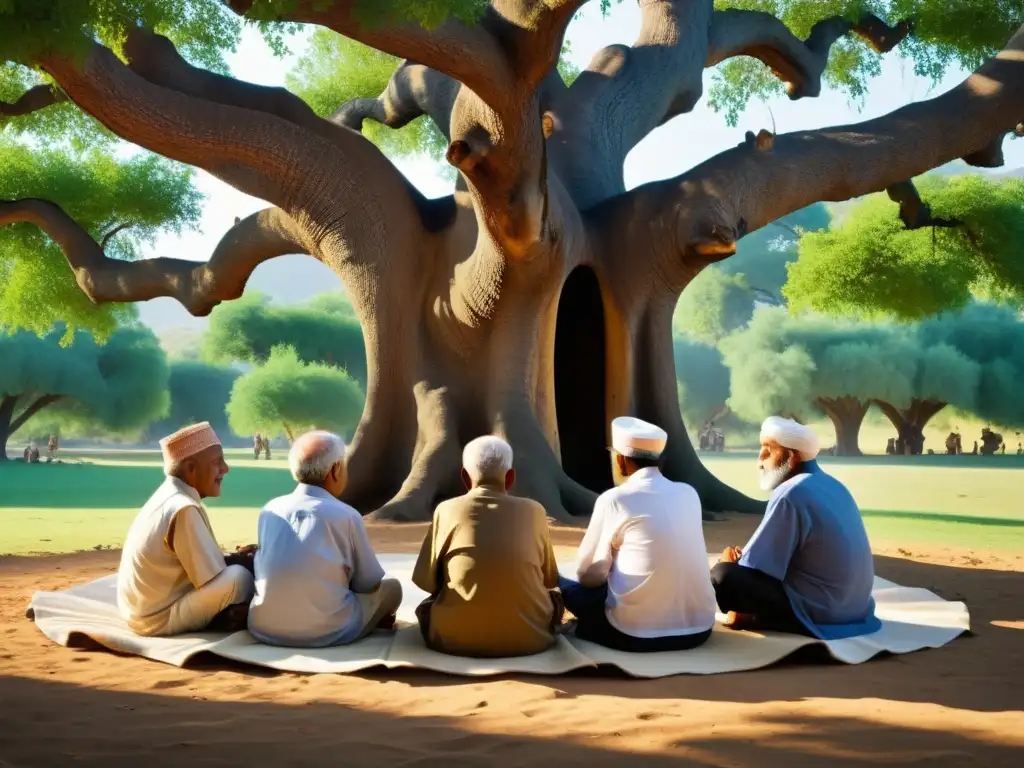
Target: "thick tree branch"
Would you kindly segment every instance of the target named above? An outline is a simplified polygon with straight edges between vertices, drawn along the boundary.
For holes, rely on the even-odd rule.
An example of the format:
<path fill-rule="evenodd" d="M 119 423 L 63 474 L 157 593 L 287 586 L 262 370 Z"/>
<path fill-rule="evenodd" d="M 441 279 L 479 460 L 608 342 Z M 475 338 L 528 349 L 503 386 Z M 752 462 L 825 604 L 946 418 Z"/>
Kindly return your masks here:
<path fill-rule="evenodd" d="M 31 418 L 43 409 L 57 402 L 62 399 L 63 395 L 46 395 L 40 397 L 28 406 L 24 411 L 11 421 L 9 434 L 13 434 L 19 430 Z"/>
<path fill-rule="evenodd" d="M 901 21 L 893 28 L 873 14 L 864 14 L 857 23 L 840 17 L 830 17 L 815 24 L 808 38 L 803 41 L 796 37 L 781 20 L 766 12 L 742 10 L 715 11 L 711 27 L 711 38 L 706 66 L 710 67 L 735 56 L 750 56 L 762 61 L 784 82 L 789 98 L 815 97 L 820 94 L 822 75 L 828 63 L 831 48 L 840 38 L 850 33 L 856 34 L 877 52 L 885 54 L 902 42 L 911 31 L 911 22 Z"/>
<path fill-rule="evenodd" d="M 109 258 L 91 236 L 54 203 L 37 199 L 0 202 L 0 226 L 22 222 L 35 224 L 62 248 L 78 284 L 92 302 L 99 304 L 113 302 L 138 302 L 160 297 L 173 297 L 195 316 L 205 316 L 220 302 L 240 297 L 251 272 L 263 262 L 281 255 L 309 252 L 296 223 L 280 209 L 268 208 L 239 221 L 224 236 L 207 263 L 171 258 L 160 258 L 129 262 Z"/>
<path fill-rule="evenodd" d="M 697 252 L 713 230 L 735 239 L 780 217 L 818 201 L 842 201 L 899 185 L 908 179 L 989 146 L 994 139 L 1014 130 L 1024 109 L 1024 27 L 1001 52 L 960 85 L 939 97 L 907 106 L 888 115 L 861 124 L 778 136 L 765 152 L 745 143 L 712 159 L 676 179 L 647 185 L 629 193 L 635 198 L 629 205 L 661 210 L 665 228 L 676 232 L 675 251 Z"/>
<path fill-rule="evenodd" d="M 481 24 L 468 24 L 456 19 L 450 19 L 430 31 L 413 22 L 391 23 L 367 28 L 359 23 L 354 12 L 356 0 L 338 0 L 332 3 L 325 3 L 314 0 L 298 0 L 292 9 L 279 16 L 276 20 L 320 25 L 377 49 L 404 59 L 418 62 L 444 73 L 465 84 L 487 101 L 498 98 L 508 88 L 512 78 L 510 63 L 489 30 Z M 240 15 L 248 14 L 253 5 L 252 0 L 226 0 L 226 5 Z"/>
<path fill-rule="evenodd" d="M 945 219 L 933 217 L 929 205 L 922 200 L 918 191 L 912 181 L 907 180 L 886 188 L 886 191 L 890 199 L 899 204 L 899 213 L 901 219 L 908 230 L 919 229 L 929 227 L 954 228 L 962 226 L 962 222 L 955 219 Z"/>
<path fill-rule="evenodd" d="M 370 119 L 394 129 L 401 128 L 422 115 L 428 115 L 446 137 L 450 136 L 451 113 L 461 85 L 451 78 L 425 66 L 403 61 L 393 74 L 386 89 L 379 97 L 352 99 L 341 106 L 330 118 L 332 122 L 357 131 L 361 131 L 363 120 Z"/>
<path fill-rule="evenodd" d="M 189 93 L 212 94 L 212 87 L 205 74 L 184 68 L 182 82 L 175 81 L 158 67 L 149 74 L 172 88 L 149 81 L 118 60 L 109 50 L 93 42 L 84 61 L 53 53 L 37 63 L 52 74 L 71 99 L 117 135 L 170 158 L 199 167 L 246 193 L 277 205 L 308 229 L 316 242 L 330 236 L 336 245 L 349 248 L 353 239 L 362 236 L 387 241 L 385 213 L 389 208 L 391 217 L 418 214 L 423 225 L 432 230 L 450 219 L 450 206 L 440 212 L 413 189 L 407 179 L 366 138 L 313 116 L 316 122 L 300 124 L 266 111 L 247 108 L 255 94 L 243 85 L 233 94 L 230 80 L 219 84 L 215 102 Z M 173 57 L 165 51 L 168 66 L 174 71 Z"/>
<path fill-rule="evenodd" d="M 68 100 L 67 96 L 59 89 L 47 84 L 35 86 L 27 91 L 14 102 L 9 102 L 0 101 L 0 119 L 23 116 L 36 112 Z"/>
<path fill-rule="evenodd" d="M 105 251 L 110 240 L 122 231 L 131 227 L 131 223 L 126 222 L 116 226 L 106 233 L 101 240 L 100 245 L 101 250 Z"/>
<path fill-rule="evenodd" d="M 125 54 L 133 71 L 153 84 L 206 101 L 265 113 L 276 116 L 332 140 L 337 137 L 337 131 L 317 115 L 306 103 L 286 89 L 256 85 L 195 67 L 186 61 L 168 38 L 142 28 L 137 28 L 130 33 L 125 44 Z"/>
<path fill-rule="evenodd" d="M 632 47 L 613 45 L 599 51 L 563 96 L 555 101 L 552 160 L 562 180 L 582 209 L 625 191 L 622 167 L 628 152 L 662 122 L 667 113 L 692 110 L 702 96 L 702 75 L 707 56 L 708 32 L 712 10 L 712 0 L 639 0 L 642 20 L 640 33 Z"/>

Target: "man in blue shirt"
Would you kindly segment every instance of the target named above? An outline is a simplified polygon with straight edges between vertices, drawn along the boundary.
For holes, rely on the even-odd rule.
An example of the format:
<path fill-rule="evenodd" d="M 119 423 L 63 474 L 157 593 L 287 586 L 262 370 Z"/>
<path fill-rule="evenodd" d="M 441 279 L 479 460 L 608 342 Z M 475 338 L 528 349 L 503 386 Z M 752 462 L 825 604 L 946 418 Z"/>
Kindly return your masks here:
<path fill-rule="evenodd" d="M 339 436 L 326 432 L 310 432 L 298 438 L 290 450 L 289 465 L 298 485 L 293 493 L 270 501 L 258 518 L 259 547 L 255 555 L 255 593 L 248 616 L 249 633 L 266 644 L 293 647 L 322 647 L 352 643 L 380 627 L 391 627 L 403 593 L 399 581 L 387 577 L 373 550 L 359 512 L 338 500 L 346 485 L 345 445 Z"/>
<path fill-rule="evenodd" d="M 730 615 L 726 624 L 735 628 L 753 628 L 799 633 L 827 640 L 869 634 L 880 629 L 871 592 L 874 578 L 872 553 L 860 513 L 850 493 L 839 481 L 822 471 L 815 459 L 821 447 L 816 433 L 792 420 L 772 416 L 762 424 L 759 463 L 762 489 L 773 491 L 763 521 L 745 548 L 729 547 L 711 573 L 719 608 Z"/>

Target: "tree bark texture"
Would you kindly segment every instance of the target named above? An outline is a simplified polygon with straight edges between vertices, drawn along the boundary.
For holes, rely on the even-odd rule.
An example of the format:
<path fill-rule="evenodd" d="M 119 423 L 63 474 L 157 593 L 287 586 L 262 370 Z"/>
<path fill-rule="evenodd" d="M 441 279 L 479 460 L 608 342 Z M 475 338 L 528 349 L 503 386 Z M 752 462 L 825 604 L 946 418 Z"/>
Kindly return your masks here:
<path fill-rule="evenodd" d="M 914 399 L 907 408 L 898 408 L 888 403 L 881 401 L 873 401 L 890 421 L 897 430 L 897 453 L 913 455 L 921 455 L 924 451 L 924 439 L 923 430 L 931 419 L 947 406 L 945 402 L 928 399 Z"/>
<path fill-rule="evenodd" d="M 815 403 L 829 418 L 833 425 L 836 433 L 835 456 L 862 456 L 859 444 L 859 432 L 870 404 L 852 397 L 842 397 L 840 398 L 818 398 Z"/>
<path fill-rule="evenodd" d="M 766 133 L 679 176 L 625 192 L 622 169 L 627 153 L 655 127 L 699 103 L 703 68 L 734 55 L 757 55 L 792 85 L 791 97 L 814 95 L 831 43 L 852 31 L 884 51 L 908 30 L 867 18 L 857 25 L 831 19 L 801 42 L 769 15 L 715 13 L 712 0 L 639 0 L 644 22 L 636 44 L 602 49 L 570 88 L 554 71 L 567 23 L 585 0 L 496 0 L 476 27 L 452 21 L 430 31 L 409 24 L 366 30 L 352 17 L 352 2 L 299 0 L 281 20 L 319 24 L 405 59 L 381 97 L 350 102 L 324 121 L 288 92 L 243 83 L 191 67 L 164 38 L 141 30 L 126 41 L 127 64 L 96 43 L 84 61 L 51 53 L 37 62 L 76 104 L 127 141 L 200 168 L 274 206 L 234 226 L 205 265 L 173 258 L 125 264 L 111 259 L 58 208 L 42 201 L 0 202 L 0 223 L 31 220 L 62 245 L 81 288 L 95 301 L 135 301 L 162 295 L 175 297 L 195 314 L 207 314 L 218 302 L 235 298 L 258 263 L 283 253 L 304 252 L 330 266 L 343 282 L 363 325 L 369 370 L 365 410 L 351 447 L 347 501 L 387 519 L 427 520 L 437 499 L 458 493 L 461 445 L 485 432 L 505 436 L 515 448 L 519 493 L 534 498 L 563 521 L 589 514 L 596 494 L 610 486 L 609 423 L 616 416 L 633 415 L 658 423 L 669 432 L 666 473 L 696 486 L 708 510 L 758 511 L 764 507 L 721 484 L 699 462 L 680 417 L 671 342 L 671 314 L 684 287 L 707 265 L 734 254 L 739 237 L 810 203 L 877 192 L 958 157 L 972 156 L 1014 128 L 1024 107 L 1023 36 L 1018 32 L 1004 53 L 953 92 L 860 125 L 774 137 Z M 449 140 L 447 159 L 460 173 L 453 196 L 426 200 L 358 130 L 366 118 L 397 127 L 426 114 Z M 228 7 L 244 15 L 252 3 L 229 0 Z"/>

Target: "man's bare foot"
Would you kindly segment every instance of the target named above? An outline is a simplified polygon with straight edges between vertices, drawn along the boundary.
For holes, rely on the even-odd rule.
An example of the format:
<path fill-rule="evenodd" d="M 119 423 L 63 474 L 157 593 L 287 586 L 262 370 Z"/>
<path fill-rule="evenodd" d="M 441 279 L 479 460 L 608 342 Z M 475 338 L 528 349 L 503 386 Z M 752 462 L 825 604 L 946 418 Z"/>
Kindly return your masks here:
<path fill-rule="evenodd" d="M 756 617 L 750 614 L 744 614 L 732 611 L 727 614 L 726 619 L 722 625 L 730 629 L 737 630 L 752 629 L 756 627 L 757 623 Z"/>

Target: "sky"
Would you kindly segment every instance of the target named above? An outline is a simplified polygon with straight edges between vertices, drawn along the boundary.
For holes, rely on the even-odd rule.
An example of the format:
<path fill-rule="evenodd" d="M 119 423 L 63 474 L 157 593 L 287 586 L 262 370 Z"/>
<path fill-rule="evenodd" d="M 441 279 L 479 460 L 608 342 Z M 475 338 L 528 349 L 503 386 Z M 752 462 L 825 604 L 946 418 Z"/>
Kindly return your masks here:
<path fill-rule="evenodd" d="M 768 103 L 753 101 L 733 129 L 703 101 L 692 113 L 680 116 L 650 134 L 628 156 L 623 173 L 627 188 L 680 174 L 703 161 L 742 142 L 746 131 L 765 128 L 780 133 L 860 122 L 886 114 L 910 102 L 929 99 L 957 85 L 969 73 L 951 70 L 937 86 L 913 74 L 913 64 L 890 53 L 884 60 L 881 75 L 872 82 L 864 105 L 851 104 L 845 94 L 825 89 L 819 97 L 790 101 L 783 96 Z M 149 250 L 149 255 L 205 260 L 237 216 L 241 218 L 266 206 L 265 202 L 243 194 L 199 170 L 195 185 L 205 196 L 202 216 L 197 231 L 159 238 Z M 570 59 L 583 70 L 596 50 L 611 44 L 631 44 L 640 29 L 640 13 L 636 3 L 615 4 L 607 17 L 602 17 L 595 4 L 581 12 L 569 27 Z M 227 58 L 234 74 L 242 79 L 264 85 L 281 86 L 294 58 L 275 58 L 256 30 L 247 27 L 237 52 Z M 327 286 L 340 285 L 327 269 L 308 257 L 291 256 L 265 263 L 255 272 L 251 284 L 260 287 L 280 284 L 279 275 L 297 270 L 308 276 L 309 294 L 294 287 L 278 297 L 285 301 L 299 301 Z M 427 159 L 397 159 L 396 166 L 428 197 L 450 194 L 452 184 L 438 173 L 438 165 Z M 193 318 L 171 299 L 160 299 L 140 305 L 142 319 L 159 332 L 171 327 L 202 327 L 203 323 Z M 1024 141 L 1006 141 L 1006 169 L 1024 166 Z M 705 73 L 705 94 L 710 83 L 711 71 Z M 298 50 L 301 39 L 292 46 Z"/>

